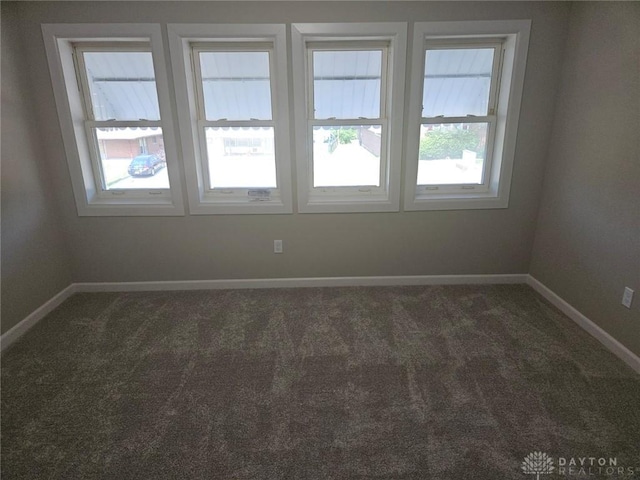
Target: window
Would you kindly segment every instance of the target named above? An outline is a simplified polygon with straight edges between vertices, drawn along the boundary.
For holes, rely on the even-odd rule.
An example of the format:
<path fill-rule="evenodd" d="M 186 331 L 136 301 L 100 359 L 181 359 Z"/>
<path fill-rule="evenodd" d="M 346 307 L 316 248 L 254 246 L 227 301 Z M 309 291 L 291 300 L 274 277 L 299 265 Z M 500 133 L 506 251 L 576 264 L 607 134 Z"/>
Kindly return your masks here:
<path fill-rule="evenodd" d="M 289 148 L 288 95 L 286 80 L 285 26 L 270 25 L 170 25 L 171 52 L 177 60 L 174 69 L 181 126 L 190 138 L 183 145 L 191 212 L 197 214 L 292 213 Z"/>
<path fill-rule="evenodd" d="M 298 160 L 298 207 L 301 212 L 342 212 L 397 211 L 399 207 L 399 178 L 402 143 L 402 117 L 406 32 L 406 25 L 382 23 L 378 24 L 297 24 L 293 26 L 293 55 L 296 128 L 296 148 Z"/>
<path fill-rule="evenodd" d="M 525 66 L 530 21 L 499 21 L 492 22 L 416 23 L 414 31 L 413 73 L 411 88 L 410 132 L 408 141 L 405 196 L 405 210 L 478 208 L 507 208 Z"/>
<path fill-rule="evenodd" d="M 44 25 L 43 29 L 54 90 L 79 215 L 180 215 L 184 213 L 180 191 L 179 179 L 159 26 L 152 25 L 140 26 L 118 25 Z"/>

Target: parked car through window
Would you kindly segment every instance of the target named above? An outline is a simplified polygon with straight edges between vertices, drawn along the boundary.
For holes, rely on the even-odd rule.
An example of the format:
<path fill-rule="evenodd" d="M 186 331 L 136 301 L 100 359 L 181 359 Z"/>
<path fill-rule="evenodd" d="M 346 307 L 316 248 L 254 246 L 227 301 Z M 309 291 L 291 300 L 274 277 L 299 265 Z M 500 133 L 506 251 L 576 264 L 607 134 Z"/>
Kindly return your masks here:
<path fill-rule="evenodd" d="M 165 165 L 162 159 L 155 155 L 139 155 L 132 160 L 128 168 L 128 173 L 132 176 L 152 176 L 165 166 Z"/>

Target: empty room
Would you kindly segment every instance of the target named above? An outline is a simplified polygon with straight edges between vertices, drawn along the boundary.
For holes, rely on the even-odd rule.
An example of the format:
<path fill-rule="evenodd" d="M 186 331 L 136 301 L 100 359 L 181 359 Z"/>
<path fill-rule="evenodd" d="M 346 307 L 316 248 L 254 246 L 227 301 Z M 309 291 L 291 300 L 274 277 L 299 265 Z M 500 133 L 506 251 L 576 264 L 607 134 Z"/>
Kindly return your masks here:
<path fill-rule="evenodd" d="M 4 479 L 332 479 L 509 480 L 640 479 L 640 2 L 570 1 L 287 0 L 45 1 L 1 1 L 1 383 L 0 476 Z"/>

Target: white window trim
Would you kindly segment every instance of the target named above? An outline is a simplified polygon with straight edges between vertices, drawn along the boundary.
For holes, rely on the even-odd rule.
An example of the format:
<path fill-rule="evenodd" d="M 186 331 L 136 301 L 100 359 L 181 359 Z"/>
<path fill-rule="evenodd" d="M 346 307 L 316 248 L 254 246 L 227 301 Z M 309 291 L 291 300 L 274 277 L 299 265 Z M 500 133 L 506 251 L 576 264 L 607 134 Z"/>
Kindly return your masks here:
<path fill-rule="evenodd" d="M 292 200 L 288 94 L 287 73 L 286 30 L 285 25 L 275 24 L 169 24 L 168 28 L 180 129 L 183 133 L 182 145 L 190 214 L 287 214 L 293 212 Z M 276 194 L 266 201 L 250 201 L 247 189 L 223 189 L 217 193 L 210 190 L 201 158 L 203 154 L 198 127 L 197 100 L 191 57 L 191 43 L 246 43 L 267 42 L 273 44 L 273 59 L 270 74 L 272 85 L 272 118 L 275 128 L 276 166 L 277 189 L 269 189 Z"/>
<path fill-rule="evenodd" d="M 297 164 L 298 211 L 302 213 L 383 212 L 399 211 L 403 128 L 404 86 L 405 80 L 407 23 L 378 23 L 292 24 L 292 49 L 294 92 L 295 137 Z M 324 41 L 332 42 L 355 41 L 377 41 L 389 41 L 388 60 L 386 125 L 390 131 L 383 144 L 386 149 L 386 176 L 381 177 L 382 183 L 381 189 L 373 188 L 369 191 L 352 194 L 340 193 L 341 189 L 333 189 L 329 194 L 319 195 L 315 194 L 311 182 L 312 159 L 309 150 L 308 125 L 307 44 L 317 44 Z"/>
<path fill-rule="evenodd" d="M 507 20 L 503 21 L 440 22 L 417 22 L 414 26 L 408 136 L 406 155 L 404 209 L 408 211 L 427 210 L 476 209 L 504 208 L 508 206 L 525 72 L 531 20 Z M 491 157 L 485 160 L 492 162 L 487 188 L 470 190 L 466 193 L 458 189 L 442 189 L 438 193 L 418 192 L 417 179 L 420 129 L 421 123 L 425 42 L 451 39 L 472 41 L 483 38 L 490 42 L 497 39 L 503 42 L 504 55 L 498 93 L 495 132 L 495 138 Z"/>
<path fill-rule="evenodd" d="M 184 208 L 181 190 L 179 166 L 172 117 L 167 76 L 160 24 L 43 24 L 42 29 L 60 125 L 76 203 L 79 216 L 161 216 L 184 215 Z M 158 98 L 170 189 L 137 189 L 104 192 L 95 175 L 90 153 L 93 146 L 88 140 L 85 128 L 85 114 L 72 54 L 74 42 L 145 42 L 150 44 L 153 61 Z"/>

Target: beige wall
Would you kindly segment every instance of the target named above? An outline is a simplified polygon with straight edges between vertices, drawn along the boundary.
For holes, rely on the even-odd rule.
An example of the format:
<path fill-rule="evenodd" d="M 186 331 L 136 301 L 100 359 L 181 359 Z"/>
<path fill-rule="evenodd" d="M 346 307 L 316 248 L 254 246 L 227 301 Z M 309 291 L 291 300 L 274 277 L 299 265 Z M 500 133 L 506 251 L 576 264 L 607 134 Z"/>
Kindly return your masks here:
<path fill-rule="evenodd" d="M 74 252 L 73 278 L 77 281 L 109 281 L 374 275 L 524 273 L 528 270 L 555 93 L 561 62 L 561 49 L 556 48 L 564 43 L 569 5 L 550 3 L 516 3 L 352 2 L 255 2 L 84 3 L 80 2 L 58 3 L 30 3 L 21 24 L 26 33 L 30 70 L 40 87 L 36 92 L 40 126 L 46 131 L 47 153 L 46 160 L 57 173 L 67 170 L 40 30 L 41 22 L 296 22 L 453 20 L 532 18 L 533 24 L 514 173 L 510 208 L 499 210 L 371 214 L 243 216 L 189 216 L 173 218 L 79 218 L 76 214 L 68 176 L 60 177 L 55 187 L 60 191 L 66 226 Z M 276 256 L 272 253 L 273 238 L 285 240 L 285 254 Z"/>
<path fill-rule="evenodd" d="M 530 273 L 640 356 L 640 4 L 631 2 L 612 4 L 575 3 L 572 8 L 567 47 L 550 148 L 535 244 Z M 631 311 L 620 304 L 625 285 L 636 291 Z"/>
<path fill-rule="evenodd" d="M 57 203 L 52 194 L 54 187 L 45 159 L 46 151 L 38 139 L 37 104 L 34 103 L 20 43 L 20 32 L 17 22 L 17 10 L 15 6 L 2 3 L 2 36 L 1 147 L 1 227 L 2 233 L 1 256 L 2 289 L 1 300 L 1 328 L 2 334 L 71 283 L 70 257 L 64 243 Z"/>
<path fill-rule="evenodd" d="M 58 291 L 70 281 L 119 281 L 382 275 L 488 274 L 528 273 L 557 86 L 559 82 L 570 4 L 557 2 L 327 2 L 179 2 L 20 2 L 11 25 L 22 33 L 25 51 L 17 73 L 30 80 L 28 98 L 21 97 L 17 107 L 25 118 L 14 135 L 5 134 L 6 111 L 2 112 L 4 147 L 29 159 L 22 167 L 26 182 L 35 185 L 33 193 L 21 193 L 37 205 L 42 181 L 53 188 L 73 258 L 51 253 L 52 246 L 4 219 L 6 207 L 3 203 L 3 229 L 26 243 L 39 241 L 29 255 L 16 255 L 19 246 L 3 246 L 2 255 L 28 272 L 19 274 L 24 280 L 8 288 L 3 264 L 3 295 L 14 314 L 3 322 L 3 330 L 39 304 L 24 298 L 33 285 L 28 285 L 31 271 L 41 273 L 38 278 L 53 277 Z M 41 23 L 94 22 L 237 22 L 296 22 L 476 20 L 481 19 L 533 19 L 510 202 L 508 209 L 370 214 L 306 214 L 255 216 L 113 217 L 77 217 L 41 34 Z M 15 202 L 7 207 L 8 216 L 21 217 L 23 206 Z M 273 255 L 273 239 L 284 239 L 285 254 Z M 40 302 L 55 293 L 55 288 L 37 288 Z M 56 276 L 40 263 L 45 260 L 60 267 Z M 14 54 L 15 42 L 6 46 L 2 48 Z M 39 137 L 32 137 L 31 132 L 38 129 Z M 64 264 L 71 265 L 70 277 Z"/>

